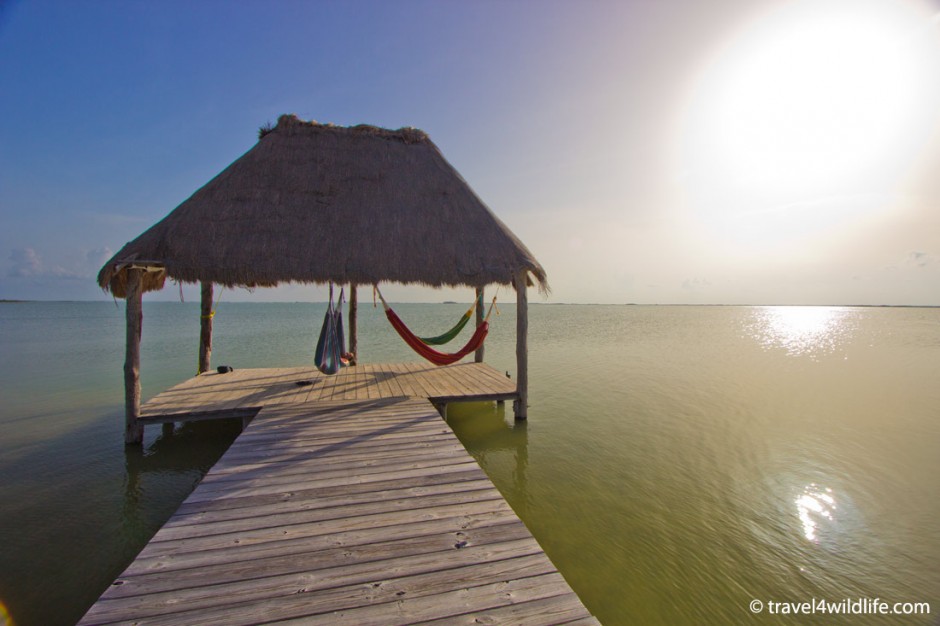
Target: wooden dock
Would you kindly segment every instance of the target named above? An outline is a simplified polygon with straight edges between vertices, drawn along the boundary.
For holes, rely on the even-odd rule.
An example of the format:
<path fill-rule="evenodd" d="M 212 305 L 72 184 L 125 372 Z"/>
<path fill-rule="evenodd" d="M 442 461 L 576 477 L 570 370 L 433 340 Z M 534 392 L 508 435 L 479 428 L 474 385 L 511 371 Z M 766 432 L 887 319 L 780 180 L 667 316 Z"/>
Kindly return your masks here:
<path fill-rule="evenodd" d="M 421 363 L 400 363 L 396 364 L 364 364 L 342 369 L 337 375 L 325 376 L 313 367 L 302 367 L 267 369 L 238 369 L 226 374 L 208 372 L 190 379 L 156 396 L 141 408 L 141 420 L 144 424 L 212 418 L 224 415 L 253 414 L 262 407 L 278 405 L 340 400 L 360 400 L 407 397 L 423 398 L 440 407 L 459 401 L 503 401 L 517 399 L 516 384 L 502 373 L 483 363 L 460 363 L 445 367 Z"/>
<path fill-rule="evenodd" d="M 309 624 L 597 624 L 522 523 L 443 420 L 430 400 L 440 406 L 458 399 L 510 399 L 515 386 L 504 375 L 483 364 L 466 363 L 438 369 L 415 364 L 358 366 L 326 378 L 313 369 L 237 370 L 228 374 L 203 374 L 165 392 L 146 405 L 144 414 L 152 423 L 249 410 L 258 414 L 173 516 L 84 617 L 81 624 L 250 624 L 282 621 Z"/>

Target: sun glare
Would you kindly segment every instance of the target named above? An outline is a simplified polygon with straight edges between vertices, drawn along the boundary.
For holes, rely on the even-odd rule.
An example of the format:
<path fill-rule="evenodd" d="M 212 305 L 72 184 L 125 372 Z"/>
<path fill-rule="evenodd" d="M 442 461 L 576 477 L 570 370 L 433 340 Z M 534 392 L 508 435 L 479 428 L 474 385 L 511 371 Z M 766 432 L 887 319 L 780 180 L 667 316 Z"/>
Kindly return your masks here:
<path fill-rule="evenodd" d="M 813 542 L 819 542 L 819 530 L 825 525 L 831 525 L 834 521 L 834 515 L 837 509 L 836 501 L 833 495 L 832 489 L 819 487 L 816 483 L 811 483 L 796 500 L 797 512 L 803 528 L 803 534 L 806 539 Z"/>
<path fill-rule="evenodd" d="M 900 0 L 799 0 L 782 4 L 753 21 L 726 42 L 702 72 L 687 107 L 681 134 L 682 163 L 689 200 L 709 220 L 807 206 L 814 207 L 799 217 L 803 221 L 824 218 L 816 209 L 829 197 L 843 203 L 850 194 L 890 196 L 935 128 L 939 40 L 928 6 Z"/>
<path fill-rule="evenodd" d="M 855 323 L 854 317 L 850 309 L 838 307 L 804 306 L 773 306 L 754 308 L 747 327 L 748 334 L 767 350 L 776 349 L 784 349 L 789 356 L 810 358 L 816 360 L 823 355 L 835 352 L 841 344 L 851 337 Z"/>

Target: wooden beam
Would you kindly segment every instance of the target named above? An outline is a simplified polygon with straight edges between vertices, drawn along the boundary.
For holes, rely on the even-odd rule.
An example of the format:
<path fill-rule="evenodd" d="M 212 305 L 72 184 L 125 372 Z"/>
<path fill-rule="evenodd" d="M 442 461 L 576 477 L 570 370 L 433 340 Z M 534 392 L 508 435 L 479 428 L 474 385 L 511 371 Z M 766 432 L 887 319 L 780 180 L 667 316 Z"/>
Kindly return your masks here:
<path fill-rule="evenodd" d="M 214 312 L 212 308 L 213 304 L 213 284 L 210 282 L 202 282 L 201 287 L 200 344 L 199 351 L 198 374 L 209 371 L 211 358 L 212 346 L 212 332 Z"/>
<path fill-rule="evenodd" d="M 348 351 L 354 355 L 355 359 L 354 364 L 358 361 L 358 347 L 357 316 L 358 303 L 357 294 L 357 283 L 351 283 L 349 289 L 350 289 L 348 309 L 349 339 Z"/>
<path fill-rule="evenodd" d="M 528 324 L 527 315 L 527 298 L 526 287 L 528 271 L 522 270 L 514 277 L 514 284 L 517 294 L 516 350 L 517 370 L 516 374 L 518 399 L 514 400 L 514 414 L 516 420 L 527 420 L 528 381 L 527 328 Z"/>
<path fill-rule="evenodd" d="M 175 413 L 140 417 L 139 421 L 141 425 L 166 424 L 213 420 L 220 419 L 236 419 L 253 418 L 261 409 L 261 407 L 237 407 L 229 409 L 218 409 Z"/>
<path fill-rule="evenodd" d="M 484 287 L 477 287 L 475 291 L 476 303 L 476 326 L 479 326 L 482 322 L 485 314 L 483 301 L 484 295 Z M 482 363 L 484 360 L 485 345 L 481 345 L 475 353 L 473 362 Z"/>
<path fill-rule="evenodd" d="M 127 271 L 126 314 L 126 355 L 124 368 L 125 386 L 125 443 L 129 445 L 142 445 L 144 427 L 139 421 L 141 397 L 140 374 L 140 344 L 142 324 L 142 286 L 143 270 L 134 268 Z"/>

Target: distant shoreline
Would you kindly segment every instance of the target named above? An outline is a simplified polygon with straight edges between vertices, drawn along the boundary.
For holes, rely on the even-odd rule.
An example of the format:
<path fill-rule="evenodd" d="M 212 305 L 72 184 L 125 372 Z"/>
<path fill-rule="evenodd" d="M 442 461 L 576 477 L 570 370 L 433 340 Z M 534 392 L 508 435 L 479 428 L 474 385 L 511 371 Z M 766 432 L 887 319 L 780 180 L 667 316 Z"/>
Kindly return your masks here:
<path fill-rule="evenodd" d="M 547 302 L 529 301 L 529 305 L 540 306 L 624 306 L 647 307 L 831 307 L 854 308 L 924 308 L 929 309 L 940 308 L 940 304 L 931 305 L 923 304 L 794 304 L 716 303 L 584 303 L 558 302 Z M 120 299 L 110 300 L 48 300 L 0 299 L 0 304 L 47 303 L 114 303 Z M 236 304 L 321 304 L 326 301 L 309 302 L 293 301 L 257 301 L 239 300 L 231 303 Z M 173 300 L 145 300 L 146 304 L 163 303 L 171 303 L 188 304 Z M 440 302 L 396 302 L 396 304 L 441 304 Z M 443 304 L 459 304 L 448 301 Z"/>

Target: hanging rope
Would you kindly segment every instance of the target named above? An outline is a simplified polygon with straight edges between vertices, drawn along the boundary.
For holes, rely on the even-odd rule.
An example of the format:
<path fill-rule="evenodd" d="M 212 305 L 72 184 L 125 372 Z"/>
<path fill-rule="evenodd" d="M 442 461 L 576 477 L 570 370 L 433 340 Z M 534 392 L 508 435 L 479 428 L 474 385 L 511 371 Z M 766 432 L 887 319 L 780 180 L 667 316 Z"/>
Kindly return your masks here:
<path fill-rule="evenodd" d="M 222 293 L 224 292 L 224 286 L 222 286 L 216 298 L 208 315 L 200 315 L 201 319 L 213 319 L 216 313 L 216 310 L 221 300 Z"/>

